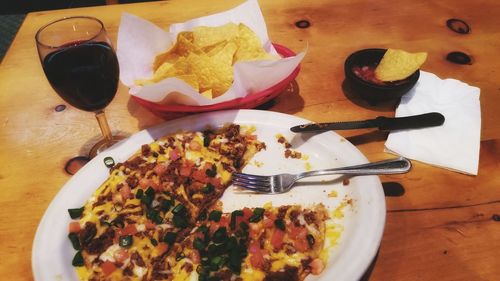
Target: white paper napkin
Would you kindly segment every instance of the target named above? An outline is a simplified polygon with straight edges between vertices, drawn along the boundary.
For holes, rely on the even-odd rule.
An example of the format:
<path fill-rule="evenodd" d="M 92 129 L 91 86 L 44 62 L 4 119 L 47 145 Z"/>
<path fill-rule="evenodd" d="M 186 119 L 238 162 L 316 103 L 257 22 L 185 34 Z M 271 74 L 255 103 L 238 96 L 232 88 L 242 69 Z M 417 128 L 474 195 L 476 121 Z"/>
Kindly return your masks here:
<path fill-rule="evenodd" d="M 413 89 L 406 95 L 402 97 L 396 112 L 396 117 L 400 117 L 438 111 L 446 117 L 443 126 L 408 130 L 395 131 L 390 133 L 385 145 L 387 151 L 415 160 L 467 174 L 477 175 L 478 171 L 480 143 L 481 120 L 480 105 L 480 89 L 454 79 L 441 79 L 435 75 L 421 70 L 419 80 Z"/>
<path fill-rule="evenodd" d="M 164 104 L 208 105 L 231 100 L 260 92 L 271 87 L 289 76 L 299 64 L 305 55 L 305 51 L 295 56 L 269 61 L 238 62 L 233 66 L 234 82 L 228 91 L 222 95 L 213 99 L 209 99 L 201 95 L 187 83 L 177 78 L 167 78 L 156 83 L 144 86 L 134 85 L 134 80 L 152 77 L 153 72 L 152 67 L 155 56 L 164 51 L 174 43 L 179 32 L 192 30 L 195 26 L 219 26 L 230 22 L 237 23 L 243 23 L 252 29 L 260 38 L 264 48 L 269 54 L 277 54 L 267 34 L 267 28 L 257 0 L 250 0 L 233 9 L 216 14 L 198 18 L 182 23 L 174 24 L 170 26 L 169 32 L 165 32 L 161 28 L 150 22 L 136 16 L 126 13 L 122 15 L 118 33 L 117 48 L 117 54 L 120 66 L 120 81 L 130 88 L 129 93 L 149 101 Z"/>

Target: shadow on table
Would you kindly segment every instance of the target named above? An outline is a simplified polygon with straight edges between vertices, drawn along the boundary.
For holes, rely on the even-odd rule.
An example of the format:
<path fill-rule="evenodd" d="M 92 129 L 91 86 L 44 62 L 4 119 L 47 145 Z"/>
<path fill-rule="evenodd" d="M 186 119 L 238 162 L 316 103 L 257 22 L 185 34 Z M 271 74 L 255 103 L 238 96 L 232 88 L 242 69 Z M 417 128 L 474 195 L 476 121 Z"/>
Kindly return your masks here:
<path fill-rule="evenodd" d="M 300 88 L 295 79 L 288 86 L 278 97 L 256 108 L 256 109 L 267 110 L 271 110 L 279 112 L 285 112 L 288 114 L 293 114 L 303 109 L 305 103 L 304 100 L 300 94 Z"/>
<path fill-rule="evenodd" d="M 373 260 L 372 261 L 370 265 L 362 276 L 359 280 L 362 281 L 366 281 L 370 280 L 370 278 L 377 260 L 378 259 L 379 251 L 377 251 L 377 253 Z"/>
<path fill-rule="evenodd" d="M 404 186 L 397 182 L 383 182 L 382 185 L 385 197 L 400 197 L 404 195 L 405 194 L 405 190 Z"/>
<path fill-rule="evenodd" d="M 348 81 L 344 80 L 342 84 L 342 90 L 347 99 L 348 99 L 355 104 L 361 107 L 375 111 L 385 112 L 394 111 L 398 104 L 399 100 L 394 100 L 375 102 L 369 102 L 361 98 L 352 87 Z"/>
<path fill-rule="evenodd" d="M 354 145 L 356 146 L 376 141 L 384 141 L 387 139 L 389 132 L 377 130 L 374 130 L 369 132 L 361 134 L 348 137 L 346 139 Z"/>

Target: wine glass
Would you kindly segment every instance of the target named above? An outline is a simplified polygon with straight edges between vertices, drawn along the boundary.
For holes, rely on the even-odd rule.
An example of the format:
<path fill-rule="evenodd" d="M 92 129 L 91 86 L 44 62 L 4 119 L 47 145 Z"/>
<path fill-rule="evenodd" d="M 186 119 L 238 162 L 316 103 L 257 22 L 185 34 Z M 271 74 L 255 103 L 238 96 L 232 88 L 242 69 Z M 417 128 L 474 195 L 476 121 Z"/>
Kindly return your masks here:
<path fill-rule="evenodd" d="M 61 98 L 71 105 L 81 110 L 94 112 L 104 138 L 93 146 L 89 153 L 90 159 L 122 138 L 112 136 L 104 111 L 105 107 L 112 101 L 117 91 L 119 75 L 119 67 L 117 58 L 103 24 L 99 19 L 87 16 L 74 16 L 56 20 L 40 28 L 35 36 L 39 57 L 46 76 L 52 87 Z"/>

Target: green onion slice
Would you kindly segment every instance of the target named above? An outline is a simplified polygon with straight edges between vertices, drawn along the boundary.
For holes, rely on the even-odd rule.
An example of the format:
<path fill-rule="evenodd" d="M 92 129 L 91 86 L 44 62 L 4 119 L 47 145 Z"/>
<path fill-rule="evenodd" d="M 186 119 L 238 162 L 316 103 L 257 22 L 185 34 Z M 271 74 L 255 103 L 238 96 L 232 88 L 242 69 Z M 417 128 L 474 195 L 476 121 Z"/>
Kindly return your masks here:
<path fill-rule="evenodd" d="M 133 243 L 133 239 L 132 235 L 124 235 L 119 237 L 119 246 L 124 247 L 122 248 L 127 248 L 131 247 Z"/>
<path fill-rule="evenodd" d="M 212 192 L 213 192 L 214 188 L 214 187 L 211 183 L 207 183 L 204 187 L 201 188 L 203 189 L 201 189 L 203 193 L 208 194 Z"/>
<path fill-rule="evenodd" d="M 186 217 L 185 218 L 185 214 L 174 214 L 174 215 L 172 219 L 174 226 L 180 228 L 186 228 L 189 224 L 189 223 Z"/>
<path fill-rule="evenodd" d="M 168 232 L 164 235 L 163 240 L 164 242 L 171 245 L 172 244 L 176 241 L 177 234 L 174 232 Z"/>
<path fill-rule="evenodd" d="M 152 221 L 156 224 L 162 224 L 163 222 L 163 220 L 161 216 L 160 215 L 159 211 L 152 209 L 148 209 L 146 212 L 146 217 Z"/>
<path fill-rule="evenodd" d="M 177 205 L 173 208 L 172 213 L 177 214 L 181 214 L 185 213 L 186 209 L 185 205 L 179 204 Z"/>
<path fill-rule="evenodd" d="M 255 208 L 252 215 L 249 219 L 250 222 L 259 222 L 263 217 L 265 210 L 264 208 Z"/>
<path fill-rule="evenodd" d="M 214 233 L 212 238 L 213 242 L 218 243 L 222 243 L 228 240 L 228 237 L 226 227 L 219 227 Z"/>
<path fill-rule="evenodd" d="M 145 204 L 146 206 L 150 206 L 152 203 L 154 199 L 155 193 L 154 189 L 152 187 L 148 187 L 148 189 L 146 190 L 141 198 L 141 202 Z"/>
<path fill-rule="evenodd" d="M 162 211 L 167 212 L 169 211 L 172 206 L 172 204 L 171 200 L 164 200 L 163 202 L 162 200 L 161 206 L 162 207 L 160 207 Z"/>
<path fill-rule="evenodd" d="M 308 234 L 306 237 L 307 240 L 310 247 L 312 247 L 315 243 L 315 239 L 312 234 Z"/>
<path fill-rule="evenodd" d="M 114 166 L 115 164 L 115 162 L 113 158 L 108 156 L 109 157 L 105 157 L 103 160 L 106 167 L 110 168 Z"/>
<path fill-rule="evenodd" d="M 72 232 L 68 234 L 68 237 L 72 245 L 75 250 L 80 250 L 81 248 L 80 242 L 79 239 L 78 234 Z"/>
<path fill-rule="evenodd" d="M 209 229 L 208 228 L 206 225 L 201 225 L 203 226 L 198 227 L 197 231 L 203 233 L 207 233 Z"/>
<path fill-rule="evenodd" d="M 236 210 L 231 213 L 230 227 L 232 231 L 233 230 L 236 228 L 236 220 L 238 216 L 243 216 L 243 211 L 241 210 Z"/>
<path fill-rule="evenodd" d="M 75 267 L 83 266 L 84 264 L 84 260 L 81 251 L 78 251 L 74 256 L 72 260 L 72 265 Z"/>
<path fill-rule="evenodd" d="M 195 238 L 193 242 L 193 246 L 196 250 L 200 251 L 204 249 L 205 247 L 205 243 L 204 245 L 203 240 L 198 237 L 196 238 Z"/>
<path fill-rule="evenodd" d="M 209 169 L 205 170 L 206 175 L 209 177 L 215 177 L 217 174 L 217 168 L 215 164 L 212 164 L 212 167 Z"/>
<path fill-rule="evenodd" d="M 285 224 L 283 220 L 284 219 L 277 219 L 274 221 L 274 225 L 279 229 L 283 231 L 285 231 Z"/>
<path fill-rule="evenodd" d="M 209 219 L 210 221 L 219 222 L 222 214 L 222 212 L 217 210 L 212 210 L 214 211 L 211 211 L 209 215 Z"/>
<path fill-rule="evenodd" d="M 138 189 L 136 193 L 136 199 L 140 199 L 142 198 L 144 193 L 142 189 Z"/>
<path fill-rule="evenodd" d="M 68 209 L 69 214 L 72 219 L 77 219 L 81 217 L 83 213 L 84 209 L 84 207 L 80 207 L 82 208 L 76 208 Z"/>

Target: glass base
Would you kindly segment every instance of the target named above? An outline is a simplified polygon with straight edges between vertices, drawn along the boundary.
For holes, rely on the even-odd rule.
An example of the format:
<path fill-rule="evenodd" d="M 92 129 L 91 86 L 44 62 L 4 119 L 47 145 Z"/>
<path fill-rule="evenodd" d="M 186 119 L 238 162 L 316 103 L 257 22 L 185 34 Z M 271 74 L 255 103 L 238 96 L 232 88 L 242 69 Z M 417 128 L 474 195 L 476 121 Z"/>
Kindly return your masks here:
<path fill-rule="evenodd" d="M 91 149 L 89 153 L 89 158 L 94 158 L 95 156 L 109 148 L 121 140 L 125 139 L 125 137 L 123 136 L 112 136 L 112 140 L 103 139 L 96 143 Z"/>

